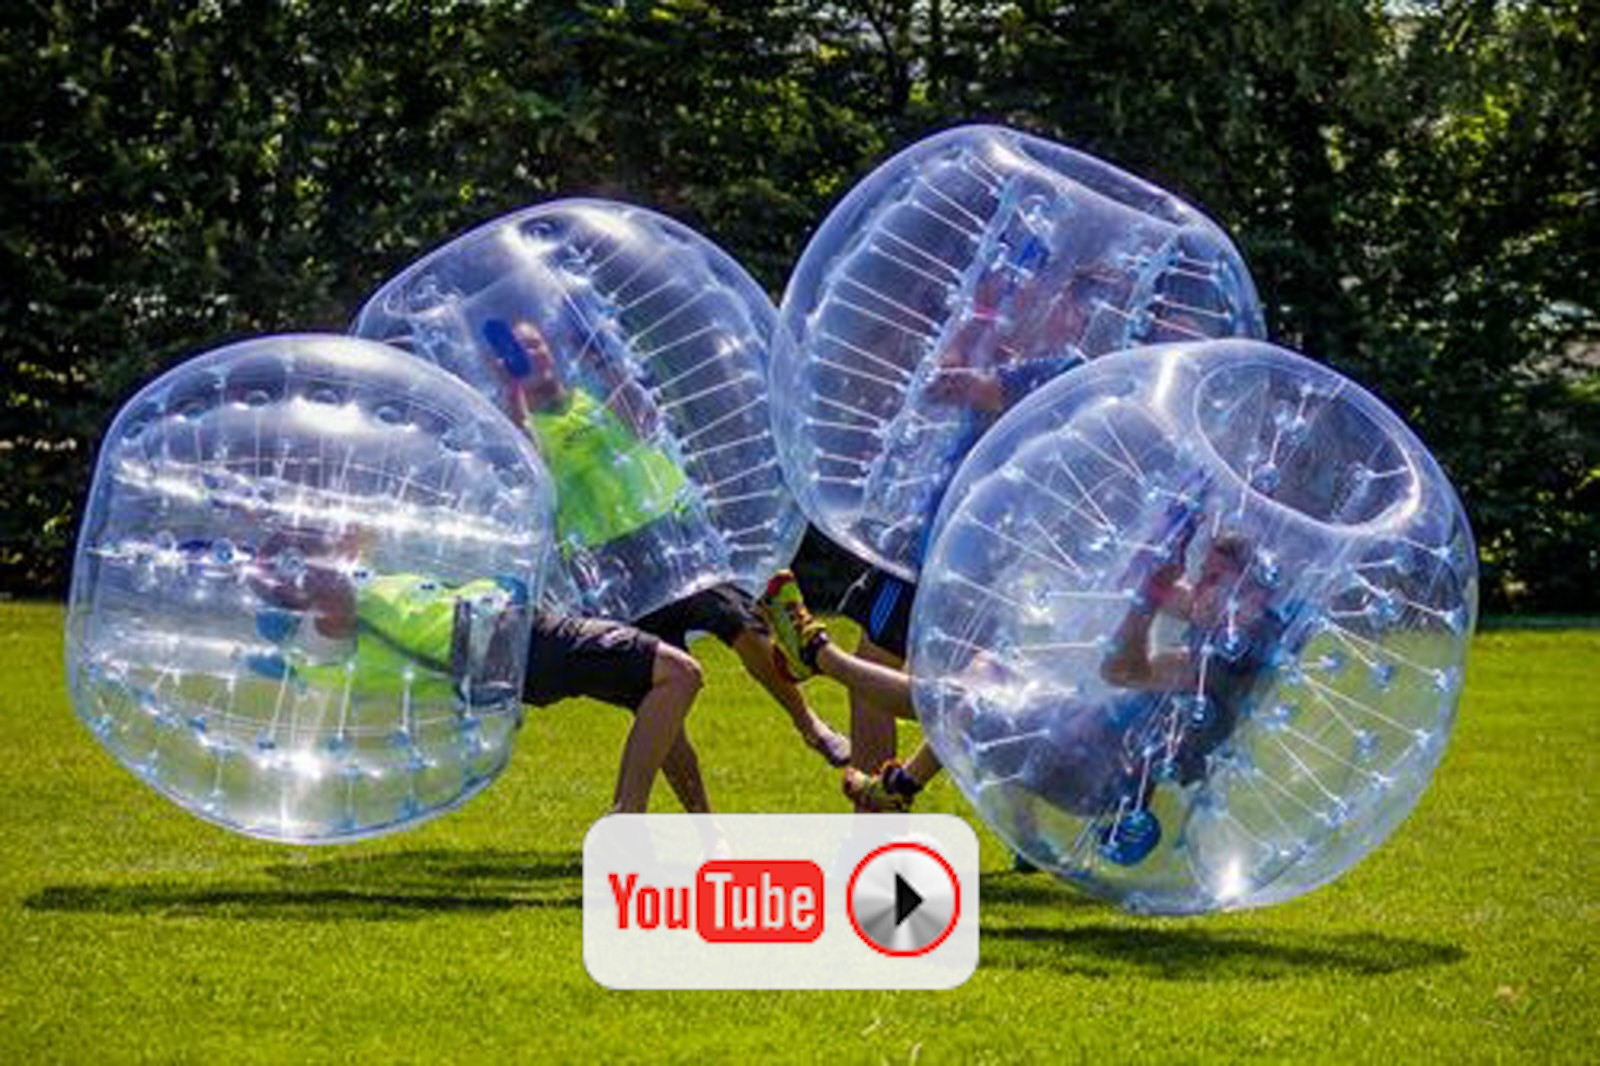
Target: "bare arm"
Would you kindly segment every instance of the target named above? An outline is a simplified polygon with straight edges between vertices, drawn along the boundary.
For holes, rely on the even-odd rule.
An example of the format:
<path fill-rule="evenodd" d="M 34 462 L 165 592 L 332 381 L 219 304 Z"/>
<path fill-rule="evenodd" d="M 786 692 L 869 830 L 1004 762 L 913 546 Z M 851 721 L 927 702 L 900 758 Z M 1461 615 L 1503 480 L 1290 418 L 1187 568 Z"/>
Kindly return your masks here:
<path fill-rule="evenodd" d="M 602 404 L 643 440 L 655 435 L 661 421 L 661 413 L 649 391 L 630 373 L 628 358 L 616 349 L 627 347 L 608 331 L 595 327 L 576 357 L 579 364 L 587 364 L 606 392 Z"/>
<path fill-rule="evenodd" d="M 609 382 L 610 390 L 603 404 L 641 439 L 649 439 L 660 425 L 660 412 L 648 390 L 631 378 L 624 377 L 615 383 Z"/>
<path fill-rule="evenodd" d="M 1183 652 L 1162 652 L 1156 654 L 1125 658 L 1108 658 L 1102 665 L 1102 675 L 1109 685 L 1133 690 L 1172 692 L 1191 688 L 1198 683 L 1198 676 L 1188 655 Z"/>
<path fill-rule="evenodd" d="M 307 567 L 299 582 L 293 583 L 266 572 L 266 568 L 258 565 L 248 577 L 251 588 L 264 601 L 281 609 L 309 615 L 318 633 L 328 638 L 343 639 L 354 635 L 358 627 L 355 585 L 348 576 L 335 567 L 313 563 Z"/>
<path fill-rule="evenodd" d="M 927 383 L 926 394 L 934 402 L 969 408 L 987 414 L 999 413 L 1005 405 L 1004 392 L 997 375 L 990 371 L 957 366 L 945 366 Z"/>
<path fill-rule="evenodd" d="M 1101 676 L 1109 684 L 1124 688 L 1149 691 L 1172 691 L 1190 687 L 1198 680 L 1190 656 L 1185 652 L 1150 652 L 1150 631 L 1157 614 L 1164 612 L 1187 618 L 1192 604 L 1192 589 L 1176 580 L 1177 565 L 1169 564 L 1152 575 L 1144 600 L 1131 607 L 1112 639 L 1112 650 L 1101 664 Z"/>
<path fill-rule="evenodd" d="M 528 407 L 525 395 L 519 384 L 513 379 L 508 379 L 507 392 L 507 402 L 511 412 L 514 423 L 520 428 L 526 423 L 528 415 Z"/>

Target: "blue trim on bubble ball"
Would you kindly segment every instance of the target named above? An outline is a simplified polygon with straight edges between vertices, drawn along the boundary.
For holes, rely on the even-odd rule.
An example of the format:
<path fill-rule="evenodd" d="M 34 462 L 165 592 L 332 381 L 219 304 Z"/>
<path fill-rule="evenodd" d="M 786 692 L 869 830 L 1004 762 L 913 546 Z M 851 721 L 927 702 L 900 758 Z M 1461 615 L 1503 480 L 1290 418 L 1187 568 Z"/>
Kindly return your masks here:
<path fill-rule="evenodd" d="M 1142 862 L 1159 844 L 1162 834 L 1160 820 L 1148 809 L 1138 809 L 1101 828 L 1098 837 L 1098 852 L 1107 860 L 1120 866 L 1133 866 Z"/>
<path fill-rule="evenodd" d="M 252 654 L 246 657 L 246 665 L 253 673 L 271 680 L 282 680 L 288 677 L 291 672 L 289 665 L 282 655 L 275 654 Z"/>
<path fill-rule="evenodd" d="M 299 627 L 301 619 L 297 613 L 276 607 L 264 607 L 257 611 L 255 617 L 255 627 L 258 634 L 264 639 L 275 644 L 280 644 L 292 637 Z"/>
<path fill-rule="evenodd" d="M 510 605 L 515 606 L 526 606 L 529 602 L 529 593 L 526 583 L 514 577 L 506 576 L 499 576 L 494 579 L 497 586 L 510 595 Z"/>

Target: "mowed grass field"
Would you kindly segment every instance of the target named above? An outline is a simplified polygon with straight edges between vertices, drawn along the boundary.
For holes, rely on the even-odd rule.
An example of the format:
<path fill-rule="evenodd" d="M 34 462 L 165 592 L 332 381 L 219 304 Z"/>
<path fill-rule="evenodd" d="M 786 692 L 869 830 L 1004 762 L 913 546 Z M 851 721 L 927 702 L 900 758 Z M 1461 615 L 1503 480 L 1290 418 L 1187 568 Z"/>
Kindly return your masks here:
<path fill-rule="evenodd" d="M 1085 1061 L 1595 1061 L 1600 1054 L 1600 907 L 1600 631 L 1492 632 L 1475 642 L 1460 725 L 1438 777 L 1417 811 L 1386 846 L 1338 883 L 1277 909 L 1185 920 L 1134 918 L 1086 901 L 1045 877 L 1016 875 L 994 837 L 984 839 L 981 968 L 963 988 L 943 993 L 612 993 L 589 980 L 581 961 L 580 844 L 589 822 L 606 807 L 627 715 L 597 704 L 573 703 L 531 715 L 508 773 L 467 808 L 398 837 L 340 848 L 297 849 L 240 839 L 183 813 L 118 768 L 71 715 L 61 660 L 61 608 L 0 604 L 0 1063 L 159 1061 L 825 1060 L 854 1062 Z M 716 804 L 726 811 L 843 811 L 834 775 L 796 742 L 783 716 L 752 688 L 720 646 L 701 644 L 709 685 L 690 723 Z M 839 690 L 813 683 L 813 701 L 833 722 L 845 721 Z M 963 812 L 961 797 L 943 783 L 927 794 L 926 809 Z M 674 809 L 663 786 L 656 807 Z"/>

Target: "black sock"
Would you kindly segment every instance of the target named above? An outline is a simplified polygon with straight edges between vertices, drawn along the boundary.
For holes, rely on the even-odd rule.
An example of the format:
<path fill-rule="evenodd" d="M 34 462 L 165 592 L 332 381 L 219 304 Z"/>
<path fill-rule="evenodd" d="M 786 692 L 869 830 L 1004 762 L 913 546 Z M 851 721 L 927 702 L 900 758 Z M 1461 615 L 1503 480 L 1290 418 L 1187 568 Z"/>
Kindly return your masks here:
<path fill-rule="evenodd" d="M 819 670 L 817 660 L 821 648 L 830 642 L 830 638 L 826 629 L 821 629 L 801 648 L 801 657 L 804 664 L 813 671 Z"/>
<path fill-rule="evenodd" d="M 895 764 L 888 767 L 883 773 L 883 783 L 890 791 L 909 798 L 913 797 L 921 791 L 922 787 L 901 765 Z"/>

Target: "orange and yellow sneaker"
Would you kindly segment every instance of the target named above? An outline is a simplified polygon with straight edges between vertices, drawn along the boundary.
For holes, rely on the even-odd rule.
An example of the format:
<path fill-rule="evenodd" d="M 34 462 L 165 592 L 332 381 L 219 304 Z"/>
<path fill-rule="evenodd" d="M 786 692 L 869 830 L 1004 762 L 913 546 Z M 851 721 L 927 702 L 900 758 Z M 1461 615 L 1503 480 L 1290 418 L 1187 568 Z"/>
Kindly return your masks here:
<path fill-rule="evenodd" d="M 844 770 L 842 784 L 844 793 L 856 806 L 858 810 L 874 812 L 903 812 L 911 810 L 916 794 L 896 790 L 890 787 L 886 780 L 893 769 L 898 769 L 898 764 L 889 762 L 877 774 L 871 775 L 850 767 Z"/>
<path fill-rule="evenodd" d="M 758 608 L 770 628 L 776 655 L 776 665 L 791 681 L 800 682 L 816 674 L 816 651 L 829 640 L 826 627 L 812 615 L 805 603 L 797 581 L 791 571 L 783 570 L 775 574 L 769 581 L 765 592 L 758 601 Z"/>

